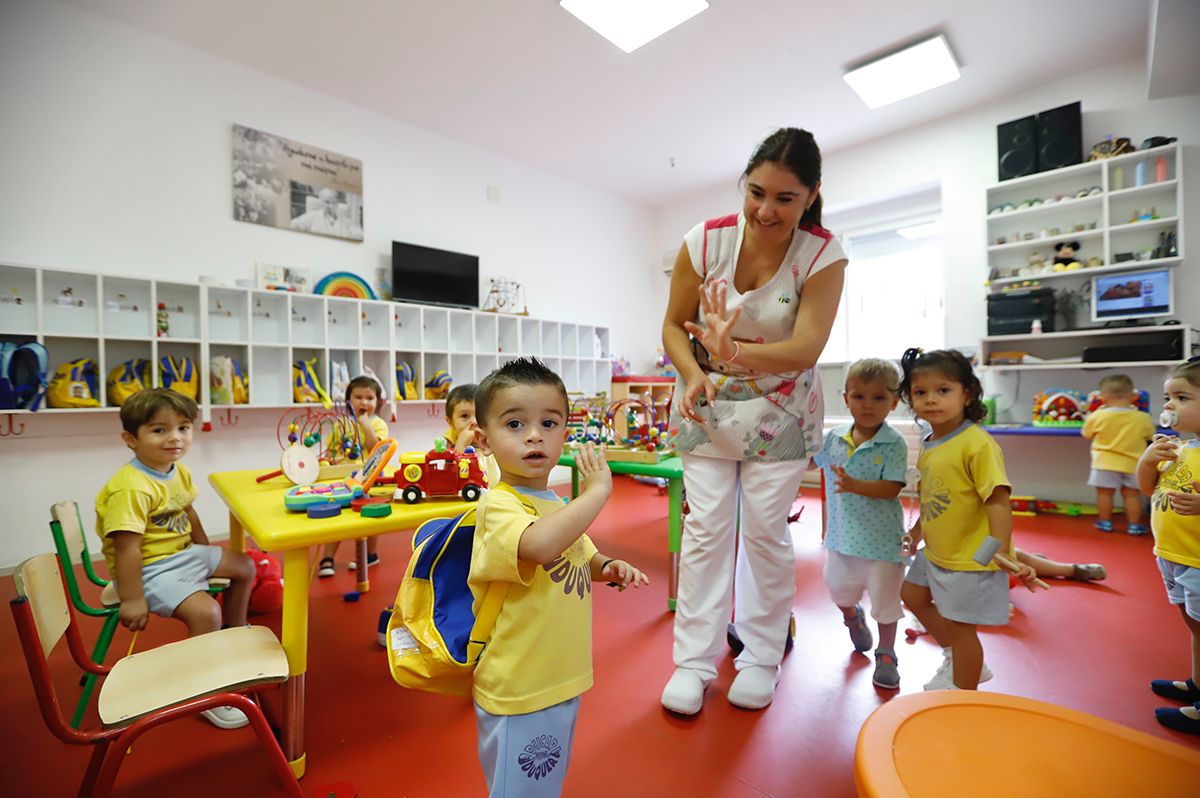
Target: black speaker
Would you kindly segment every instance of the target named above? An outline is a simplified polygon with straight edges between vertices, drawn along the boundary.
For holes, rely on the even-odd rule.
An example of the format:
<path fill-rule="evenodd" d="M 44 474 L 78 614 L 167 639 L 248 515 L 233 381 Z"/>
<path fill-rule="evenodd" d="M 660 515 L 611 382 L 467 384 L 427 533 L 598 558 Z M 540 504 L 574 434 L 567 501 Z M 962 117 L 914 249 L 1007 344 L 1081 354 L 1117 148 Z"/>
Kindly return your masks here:
<path fill-rule="evenodd" d="M 1057 108 L 1042 112 L 1037 116 L 1038 164 L 1037 171 L 1046 171 L 1082 162 L 1081 102 L 1077 102 Z"/>
<path fill-rule="evenodd" d="M 999 180 L 1005 180 L 1037 172 L 1038 126 L 1036 117 L 1029 116 L 1008 122 L 997 126 Z"/>

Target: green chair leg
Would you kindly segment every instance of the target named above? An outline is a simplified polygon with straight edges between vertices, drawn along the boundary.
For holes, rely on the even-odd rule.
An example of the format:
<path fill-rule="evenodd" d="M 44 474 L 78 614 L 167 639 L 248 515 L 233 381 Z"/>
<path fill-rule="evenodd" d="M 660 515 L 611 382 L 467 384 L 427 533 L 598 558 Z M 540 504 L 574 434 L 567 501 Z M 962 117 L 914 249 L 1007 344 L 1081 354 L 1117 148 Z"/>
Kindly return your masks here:
<path fill-rule="evenodd" d="M 113 612 L 104 621 L 91 656 L 92 662 L 103 663 L 112 641 L 119 618 L 117 613 Z M 88 706 L 98 678 L 96 674 L 88 673 L 85 677 L 80 698 L 71 721 L 71 727 L 78 729 Z"/>

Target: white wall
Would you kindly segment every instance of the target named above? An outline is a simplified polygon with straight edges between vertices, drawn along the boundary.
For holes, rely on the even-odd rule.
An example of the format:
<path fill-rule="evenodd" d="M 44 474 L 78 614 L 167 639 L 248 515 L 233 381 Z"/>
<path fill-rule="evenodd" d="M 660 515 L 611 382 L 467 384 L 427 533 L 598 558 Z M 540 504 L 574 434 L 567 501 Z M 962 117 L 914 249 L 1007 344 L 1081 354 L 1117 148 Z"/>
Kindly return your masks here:
<path fill-rule="evenodd" d="M 206 274 L 228 281 L 252 277 L 256 260 L 310 268 L 315 279 L 334 270 L 351 270 L 373 283 L 375 268 L 389 264 L 391 241 L 400 240 L 480 254 L 482 277 L 504 275 L 523 283 L 532 315 L 611 326 L 611 349 L 647 363 L 655 353 L 660 307 L 655 292 L 649 211 L 637 205 L 56 2 L 9 0 L 0 9 L 0 176 L 0 261 L 113 273 L 193 279 Z M 362 159 L 364 167 L 365 241 L 359 244 L 232 221 L 231 127 L 236 122 Z M 127 454 L 120 444 L 115 416 L 95 418 L 25 417 L 26 435 L 0 438 L 0 498 L 7 520 L 0 528 L 0 568 L 46 548 L 46 511 L 52 501 L 68 496 L 87 504 Z M 202 482 L 214 470 L 267 467 L 277 460 L 273 413 L 240 410 L 238 427 L 199 434 L 187 461 Z M 405 408 L 399 421 L 401 443 L 408 448 L 425 447 L 444 425 L 417 408 Z M 198 508 L 214 532 L 226 532 L 220 503 L 206 490 Z M 296 69 L 324 68 L 298 46 Z M 500 202 L 486 200 L 487 185 L 500 187 Z"/>
<path fill-rule="evenodd" d="M 834 209 L 856 206 L 935 184 L 941 187 L 942 201 L 947 346 L 975 347 L 986 330 L 983 283 L 987 276 L 985 187 L 997 181 L 996 124 L 1078 100 L 1082 101 L 1084 151 L 1110 134 L 1129 137 L 1135 144 L 1152 135 L 1174 135 L 1184 143 L 1185 225 L 1194 262 L 1200 237 L 1200 97 L 1146 100 L 1146 62 L 1137 59 L 1054 81 L 999 102 L 974 109 L 876 141 L 825 154 L 823 168 L 824 207 Z M 1081 440 L 1047 446 L 1043 438 L 1017 439 L 1010 437 L 1002 440 L 1017 489 L 1046 498 L 1081 501 L 1091 497 L 1085 481 L 1087 448 Z M 728 183 L 656 211 L 654 240 L 657 253 L 678 249 L 683 234 L 699 220 L 739 210 L 741 201 L 735 185 L 744 163 L 731 165 Z M 1018 391 L 1015 381 L 1008 378 L 997 387 L 1016 393 L 1001 400 L 1002 408 L 1013 402 L 1012 418 L 1028 418 L 1029 399 L 1037 389 L 1061 383 L 1068 388 L 1069 376 L 1027 372 Z M 1185 264 L 1176 281 L 1177 316 L 1186 323 L 1200 326 L 1200 283 L 1194 267 Z M 1156 397 L 1155 375 L 1143 369 L 1134 375 Z M 827 406 L 833 415 L 841 405 L 835 385 L 827 385 Z M 666 306 L 666 279 L 659 281 L 660 299 Z M 840 370 L 834 367 L 822 370 L 827 382 Z M 921 342 L 898 342 L 897 358 L 904 347 Z M 746 142 L 747 159 L 756 142 Z M 1097 377 L 1093 371 L 1086 379 L 1090 385 Z"/>

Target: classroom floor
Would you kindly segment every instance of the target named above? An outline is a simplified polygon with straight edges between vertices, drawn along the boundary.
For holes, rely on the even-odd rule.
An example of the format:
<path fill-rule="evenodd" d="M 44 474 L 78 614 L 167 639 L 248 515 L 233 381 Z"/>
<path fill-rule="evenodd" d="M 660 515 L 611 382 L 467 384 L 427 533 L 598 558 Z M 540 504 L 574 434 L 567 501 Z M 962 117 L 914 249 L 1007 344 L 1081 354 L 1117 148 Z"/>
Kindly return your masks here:
<path fill-rule="evenodd" d="M 566 796 L 707 796 L 737 798 L 798 795 L 853 798 L 852 760 L 857 732 L 866 715 L 892 696 L 871 685 L 872 660 L 855 652 L 821 581 L 820 507 L 813 494 L 800 499 L 806 511 L 793 527 L 797 556 L 796 648 L 787 658 L 773 705 L 761 713 L 738 710 L 724 699 L 734 668 L 727 658 L 701 712 L 694 720 L 670 716 L 658 704 L 661 689 L 671 672 L 671 615 L 665 611 L 667 499 L 653 487 L 618 477 L 614 496 L 591 532 L 600 549 L 646 568 L 654 584 L 639 591 L 597 590 L 595 601 L 595 688 L 584 694 Z M 1153 678 L 1184 678 L 1189 665 L 1186 632 L 1176 610 L 1167 603 L 1148 539 L 1095 532 L 1088 518 L 1045 516 L 1016 519 L 1019 546 L 1062 560 L 1105 563 L 1110 579 L 1098 585 L 1056 581 L 1048 594 L 1013 590 L 1016 614 L 1010 626 L 984 633 L 987 660 L 997 676 L 984 688 L 1051 701 L 1200 749 L 1200 739 L 1169 731 L 1156 724 L 1151 710 L 1162 704 L 1146 684 Z M 469 702 L 400 689 L 391 680 L 375 632 L 379 611 L 393 598 L 408 556 L 408 536 L 394 534 L 380 543 L 381 566 L 371 571 L 374 590 L 357 603 L 342 602 L 342 593 L 355 587 L 351 572 L 315 583 L 311 603 L 307 735 L 308 773 L 302 784 L 308 794 L 333 781 L 353 782 L 361 798 L 483 795 L 484 782 L 476 760 L 474 719 Z M 248 729 L 221 732 L 200 719 L 173 723 L 142 738 L 119 775 L 116 794 L 130 798 L 282 795 Z M 10 765 L 0 770 L 0 796 L 74 796 L 89 752 L 60 742 L 45 728 L 34 699 L 11 619 L 0 620 L 1 749 Z M 928 637 L 898 644 L 903 693 L 918 691 L 940 663 L 940 651 Z M 52 661 L 63 701 L 73 708 L 77 677 L 62 645 Z M 156 620 L 138 642 L 139 648 L 178 638 L 183 625 Z M 111 651 L 125 654 L 130 636 L 121 629 Z M 12 578 L 0 578 L 0 598 L 13 598 Z M 279 630 L 277 615 L 256 619 Z"/>

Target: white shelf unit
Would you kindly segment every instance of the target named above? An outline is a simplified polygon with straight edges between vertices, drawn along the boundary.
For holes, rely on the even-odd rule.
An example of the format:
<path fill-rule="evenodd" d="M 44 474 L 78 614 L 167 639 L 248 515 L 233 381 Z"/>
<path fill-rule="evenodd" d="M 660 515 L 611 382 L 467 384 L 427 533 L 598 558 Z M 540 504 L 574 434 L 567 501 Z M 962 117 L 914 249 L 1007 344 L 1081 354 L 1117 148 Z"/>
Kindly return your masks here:
<path fill-rule="evenodd" d="M 1088 162 L 994 184 L 986 189 L 987 260 L 992 287 L 1032 280 L 1081 282 L 1100 271 L 1136 270 L 1157 265 L 1176 266 L 1184 261 L 1182 148 L 1176 143 L 1093 162 Z M 1028 265 L 1030 256 L 1043 255 L 1047 264 L 1053 264 L 1055 243 L 1078 241 L 1081 246 L 1075 257 L 1084 264 L 1091 258 L 1100 258 L 1101 266 L 1068 272 L 1053 272 L 1049 266 L 1035 274 Z M 1157 252 L 1172 232 L 1176 237 L 1174 253 Z M 995 212 L 1004 202 L 1017 206 L 1015 211 Z M 1163 180 L 1156 179 L 1160 159 L 1165 173 Z M 1139 163 L 1143 174 L 1142 185 L 1136 185 Z M 1155 218 L 1139 221 L 1142 212 L 1152 213 Z M 1042 203 L 1022 208 L 1020 204 L 1031 201 Z M 1132 259 L 1118 262 L 1118 256 L 1131 255 Z"/>
<path fill-rule="evenodd" d="M 129 358 L 142 357 L 156 364 L 162 355 L 189 355 L 200 369 L 200 403 L 206 423 L 215 407 L 209 401 L 210 357 L 226 354 L 237 358 L 249 376 L 250 404 L 232 407 L 274 409 L 292 407 L 292 362 L 316 358 L 321 385 L 328 390 L 330 361 L 345 361 L 353 377 L 366 364 L 385 382 L 389 399 L 394 397 L 395 366 L 402 360 L 413 365 L 418 392 L 435 371 L 448 370 L 455 384 L 477 383 L 498 366 L 522 354 L 540 356 L 563 377 L 569 392 L 610 392 L 610 336 L 608 327 L 441 307 L 196 284 L 0 263 L 0 341 L 41 341 L 50 351 L 50 368 L 82 356 L 95 359 L 102 394 L 107 372 Z M 166 307 L 168 327 L 165 337 L 157 334 L 157 304 Z M 98 412 L 102 408 L 51 412 Z"/>
<path fill-rule="evenodd" d="M 985 370 L 1002 371 L 1090 370 L 1096 369 L 1170 367 L 1193 355 L 1197 345 L 1196 331 L 1185 325 L 1158 325 L 1151 326 L 1093 329 L 1052 333 L 988 336 L 980 339 L 979 360 Z M 1083 349 L 1090 346 L 1125 346 L 1138 347 L 1168 341 L 1179 357 L 1163 360 L 1129 360 L 1117 362 L 1083 362 Z M 1021 351 L 1051 362 L 1011 364 L 989 364 L 993 352 Z"/>

